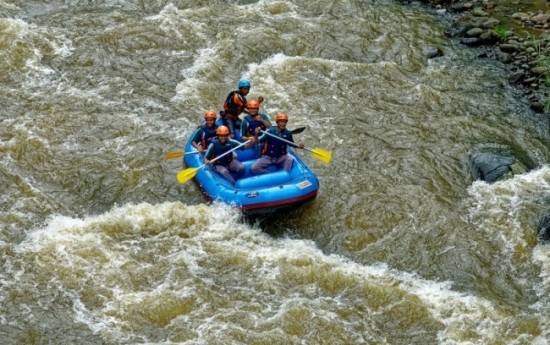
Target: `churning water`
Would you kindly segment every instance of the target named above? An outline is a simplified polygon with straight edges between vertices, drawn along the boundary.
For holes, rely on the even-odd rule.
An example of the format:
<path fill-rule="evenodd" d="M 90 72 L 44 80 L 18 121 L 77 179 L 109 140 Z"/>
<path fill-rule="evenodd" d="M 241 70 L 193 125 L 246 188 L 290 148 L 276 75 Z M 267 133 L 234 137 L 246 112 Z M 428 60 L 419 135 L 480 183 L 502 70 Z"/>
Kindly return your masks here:
<path fill-rule="evenodd" d="M 549 140 L 547 119 L 533 117 L 509 88 L 501 65 L 476 59 L 474 51 L 465 51 L 445 37 L 445 21 L 420 7 L 404 7 L 392 1 L 292 1 L 64 0 L 36 1 L 0 0 L 0 283 L 0 343 L 9 344 L 548 344 L 550 335 L 550 248 L 537 242 L 537 220 L 547 211 L 550 198 Z M 322 181 L 317 200 L 289 213 L 249 224 L 231 207 L 208 202 L 193 183 L 179 185 L 175 177 L 182 163 L 164 160 L 165 152 L 178 151 L 206 109 L 220 109 L 224 98 L 242 76 L 252 81 L 251 98 L 264 95 L 263 110 L 271 116 L 282 110 L 290 115 L 289 127 L 307 126 L 297 140 L 333 152 L 333 163 L 326 165 L 300 152 Z M 537 168 L 492 185 L 472 180 L 467 170 L 470 152 L 482 148 L 504 149 Z M 424 51 L 437 46 L 445 55 L 428 61 Z"/>

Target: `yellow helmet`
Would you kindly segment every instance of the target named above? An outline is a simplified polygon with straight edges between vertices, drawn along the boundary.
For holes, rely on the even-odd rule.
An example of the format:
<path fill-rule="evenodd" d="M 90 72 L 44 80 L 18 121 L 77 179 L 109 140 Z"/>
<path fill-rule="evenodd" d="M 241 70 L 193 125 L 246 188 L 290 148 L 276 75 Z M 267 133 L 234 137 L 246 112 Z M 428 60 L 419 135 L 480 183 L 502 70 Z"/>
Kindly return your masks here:
<path fill-rule="evenodd" d="M 217 117 L 217 115 L 214 111 L 211 110 L 207 111 L 204 115 L 204 119 L 214 119 L 214 121 Z"/>
<path fill-rule="evenodd" d="M 283 120 L 288 122 L 288 115 L 284 113 L 278 113 L 275 118 L 276 122 Z"/>
<path fill-rule="evenodd" d="M 216 129 L 216 135 L 220 136 L 221 135 L 229 135 L 229 130 L 227 126 L 222 126 L 224 125 L 220 126 Z"/>

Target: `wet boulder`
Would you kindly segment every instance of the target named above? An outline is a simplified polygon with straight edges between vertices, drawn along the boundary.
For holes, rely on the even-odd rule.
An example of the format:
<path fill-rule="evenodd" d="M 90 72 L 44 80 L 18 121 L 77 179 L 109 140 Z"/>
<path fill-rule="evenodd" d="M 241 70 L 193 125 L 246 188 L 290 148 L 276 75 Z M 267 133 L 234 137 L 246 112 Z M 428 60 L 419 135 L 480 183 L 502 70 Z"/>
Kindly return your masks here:
<path fill-rule="evenodd" d="M 512 165 L 515 161 L 513 156 L 510 153 L 502 152 L 480 151 L 482 152 L 474 152 L 470 157 L 470 169 L 472 177 L 476 180 L 482 180 L 489 183 L 493 183 L 501 179 L 506 175 L 512 174 Z"/>
<path fill-rule="evenodd" d="M 482 44 L 483 43 L 481 39 L 478 37 L 465 37 L 467 38 L 462 38 L 460 41 L 461 44 L 472 47 L 478 46 Z"/>
<path fill-rule="evenodd" d="M 430 59 L 443 56 L 444 55 L 442 50 L 438 48 L 434 47 L 426 47 L 423 51 L 424 55 L 429 59 Z"/>
<path fill-rule="evenodd" d="M 541 220 L 538 227 L 538 233 L 539 241 L 543 243 L 550 243 L 550 214 L 546 214 Z"/>

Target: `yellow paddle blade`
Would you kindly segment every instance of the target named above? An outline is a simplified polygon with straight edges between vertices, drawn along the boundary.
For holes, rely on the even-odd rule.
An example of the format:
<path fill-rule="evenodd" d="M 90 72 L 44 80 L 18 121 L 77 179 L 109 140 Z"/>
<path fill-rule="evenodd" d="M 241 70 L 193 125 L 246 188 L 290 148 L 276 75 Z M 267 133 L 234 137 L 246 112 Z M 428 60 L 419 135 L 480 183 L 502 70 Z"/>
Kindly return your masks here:
<path fill-rule="evenodd" d="M 332 155 L 330 151 L 327 151 L 319 148 L 315 148 L 310 150 L 315 158 L 325 163 L 329 163 L 332 159 Z"/>
<path fill-rule="evenodd" d="M 165 155 L 165 159 L 169 160 L 170 159 L 179 158 L 189 154 L 194 154 L 199 153 L 199 151 L 195 151 L 185 152 L 177 151 L 175 152 L 170 152 Z"/>
<path fill-rule="evenodd" d="M 180 152 L 182 151 L 178 152 L 170 152 L 165 155 L 165 159 L 168 160 L 177 158 L 182 157 L 184 156 L 184 152 Z"/>
<path fill-rule="evenodd" d="M 182 184 L 185 183 L 194 177 L 199 169 L 200 168 L 189 168 L 181 171 L 177 174 L 177 178 L 178 182 Z"/>

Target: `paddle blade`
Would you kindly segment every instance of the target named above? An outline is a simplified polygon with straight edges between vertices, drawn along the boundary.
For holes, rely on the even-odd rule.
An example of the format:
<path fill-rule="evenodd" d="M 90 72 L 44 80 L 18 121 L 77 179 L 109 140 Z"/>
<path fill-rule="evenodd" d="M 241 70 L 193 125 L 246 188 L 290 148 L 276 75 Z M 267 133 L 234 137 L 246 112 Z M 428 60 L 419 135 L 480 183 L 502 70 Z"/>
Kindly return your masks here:
<path fill-rule="evenodd" d="M 184 152 L 170 152 L 165 155 L 165 159 L 168 160 L 182 157 L 184 156 Z"/>
<path fill-rule="evenodd" d="M 301 127 L 291 130 L 291 133 L 294 134 L 298 134 L 303 132 L 306 128 L 307 127 Z"/>
<path fill-rule="evenodd" d="M 184 152 L 178 151 L 176 152 L 170 152 L 165 155 L 165 159 L 169 160 L 170 159 L 179 158 L 189 154 L 195 154 L 200 152 L 198 151 Z"/>
<path fill-rule="evenodd" d="M 327 163 L 331 162 L 332 158 L 332 155 L 330 151 L 328 151 L 318 148 L 313 148 L 315 149 L 311 149 L 311 151 L 314 157 L 319 160 L 325 163 Z"/>
<path fill-rule="evenodd" d="M 182 184 L 185 183 L 194 177 L 199 169 L 200 168 L 189 168 L 181 171 L 177 174 L 177 178 L 178 182 Z"/>

